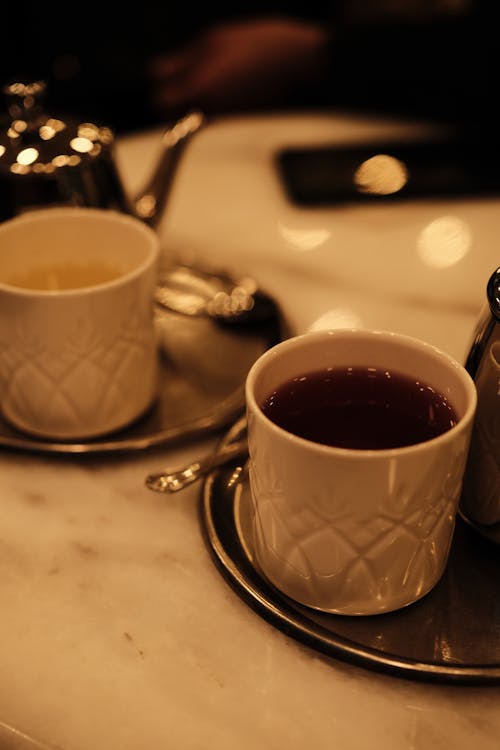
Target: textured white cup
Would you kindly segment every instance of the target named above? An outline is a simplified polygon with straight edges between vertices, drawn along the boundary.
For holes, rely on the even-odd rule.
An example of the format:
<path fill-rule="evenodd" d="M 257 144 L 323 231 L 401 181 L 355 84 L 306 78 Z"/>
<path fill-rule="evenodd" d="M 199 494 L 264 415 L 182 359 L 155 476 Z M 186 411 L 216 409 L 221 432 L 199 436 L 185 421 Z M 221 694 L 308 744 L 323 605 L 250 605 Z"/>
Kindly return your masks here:
<path fill-rule="evenodd" d="M 333 330 L 308 333 L 286 340 L 267 351 L 251 367 L 246 382 L 251 494 L 254 513 L 255 554 L 258 567 L 274 586 L 298 602 L 323 611 L 349 615 L 367 615 L 395 610 L 418 600 L 433 588 L 444 572 L 450 548 L 476 404 L 476 390 L 472 379 L 463 367 L 451 357 L 427 343 L 397 333 L 360 330 Z M 292 377 L 328 366 L 374 366 L 415 376 L 447 396 L 459 418 L 458 424 L 436 438 L 398 449 L 360 450 L 331 447 L 303 439 L 279 427 L 266 416 L 260 406 L 278 386 Z"/>
<path fill-rule="evenodd" d="M 157 392 L 158 358 L 153 318 L 153 299 L 159 255 L 159 240 L 155 232 L 138 219 L 110 210 L 65 207 L 34 210 L 0 224 L 0 406 L 4 417 L 17 428 L 37 436 L 60 440 L 89 438 L 107 433 L 127 425 L 150 406 Z M 56 291 L 21 288 L 12 284 L 12 277 L 39 265 L 76 261 L 90 263 L 102 260 L 117 267 L 120 275 L 112 280 L 84 287 Z"/>

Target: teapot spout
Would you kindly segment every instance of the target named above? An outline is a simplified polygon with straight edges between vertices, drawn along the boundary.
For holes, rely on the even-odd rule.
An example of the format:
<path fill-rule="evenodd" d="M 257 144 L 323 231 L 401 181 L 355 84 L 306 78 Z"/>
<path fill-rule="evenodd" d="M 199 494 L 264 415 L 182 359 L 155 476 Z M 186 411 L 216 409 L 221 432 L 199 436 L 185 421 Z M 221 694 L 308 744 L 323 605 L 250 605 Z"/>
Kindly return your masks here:
<path fill-rule="evenodd" d="M 132 201 L 134 214 L 154 228 L 161 218 L 169 196 L 180 159 L 188 143 L 195 134 L 199 132 L 206 122 L 206 118 L 201 112 L 193 111 L 176 122 L 165 131 L 161 140 L 162 151 L 158 162 L 150 178 L 144 187 Z"/>

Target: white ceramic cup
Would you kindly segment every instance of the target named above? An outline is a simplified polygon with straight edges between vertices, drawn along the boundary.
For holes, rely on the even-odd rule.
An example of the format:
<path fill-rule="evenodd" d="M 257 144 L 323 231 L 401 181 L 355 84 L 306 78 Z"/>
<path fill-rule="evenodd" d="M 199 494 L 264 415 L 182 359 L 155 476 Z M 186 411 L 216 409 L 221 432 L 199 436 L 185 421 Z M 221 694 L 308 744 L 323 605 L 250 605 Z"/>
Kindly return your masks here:
<path fill-rule="evenodd" d="M 159 259 L 159 239 L 155 232 L 138 219 L 112 210 L 64 207 L 34 210 L 0 224 L 0 408 L 5 419 L 20 430 L 41 437 L 61 440 L 90 438 L 111 432 L 129 424 L 151 405 L 157 391 L 158 357 L 153 318 L 153 297 Z"/>
<path fill-rule="evenodd" d="M 308 333 L 283 341 L 264 353 L 250 369 L 246 382 L 249 452 L 249 473 L 254 519 L 255 553 L 257 565 L 270 582 L 295 601 L 323 611 L 349 615 L 368 615 L 395 610 L 418 600 L 433 588 L 444 572 L 450 548 L 476 404 L 476 390 L 472 378 L 457 361 L 428 343 L 397 333 L 362 330 L 331 330 Z M 260 407 L 281 383 L 307 372 L 335 366 L 364 366 L 405 374 L 426 383 L 449 399 L 459 419 L 454 427 L 432 439 L 404 447 L 381 449 L 356 449 L 332 447 L 297 436 L 274 423 Z"/>

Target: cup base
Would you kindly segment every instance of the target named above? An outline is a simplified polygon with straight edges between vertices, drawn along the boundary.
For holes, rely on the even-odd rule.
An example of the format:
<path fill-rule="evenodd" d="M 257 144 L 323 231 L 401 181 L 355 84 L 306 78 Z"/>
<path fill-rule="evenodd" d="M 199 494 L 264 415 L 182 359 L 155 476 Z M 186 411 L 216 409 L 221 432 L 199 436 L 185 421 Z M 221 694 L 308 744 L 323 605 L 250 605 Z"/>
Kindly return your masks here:
<path fill-rule="evenodd" d="M 44 440 L 59 441 L 63 443 L 67 441 L 85 441 L 114 434 L 132 425 L 146 415 L 154 406 L 158 396 L 155 392 L 145 406 L 139 412 L 112 425 L 104 426 L 99 426 L 87 429 L 71 430 L 55 430 L 39 428 L 34 428 L 26 424 L 22 421 L 4 411 L 1 415 L 9 425 L 16 430 L 26 435 Z"/>
<path fill-rule="evenodd" d="M 435 587 L 444 574 L 444 569 L 437 578 L 416 594 L 409 599 L 401 596 L 388 599 L 380 599 L 375 601 L 371 599 L 364 604 L 359 602 L 351 604 L 340 605 L 332 601 L 319 604 L 305 597 L 297 596 L 292 593 L 290 589 L 286 590 L 282 585 L 272 580 L 263 570 L 257 559 L 254 559 L 254 566 L 259 573 L 279 594 L 284 595 L 295 602 L 317 612 L 348 617 L 360 617 L 381 615 L 408 608 L 428 595 Z"/>

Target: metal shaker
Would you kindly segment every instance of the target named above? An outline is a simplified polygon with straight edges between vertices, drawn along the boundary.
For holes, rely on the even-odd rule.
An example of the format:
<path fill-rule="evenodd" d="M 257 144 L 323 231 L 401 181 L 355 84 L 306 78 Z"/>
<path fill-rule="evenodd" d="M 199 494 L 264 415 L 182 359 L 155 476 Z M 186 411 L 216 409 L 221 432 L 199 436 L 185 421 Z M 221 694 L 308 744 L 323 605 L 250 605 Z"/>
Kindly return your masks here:
<path fill-rule="evenodd" d="M 466 360 L 465 367 L 473 378 L 477 387 L 478 402 L 467 465 L 465 473 L 460 508 L 464 516 L 474 523 L 489 526 L 500 522 L 500 266 L 490 277 L 486 290 L 487 298 L 475 331 L 473 342 Z"/>

